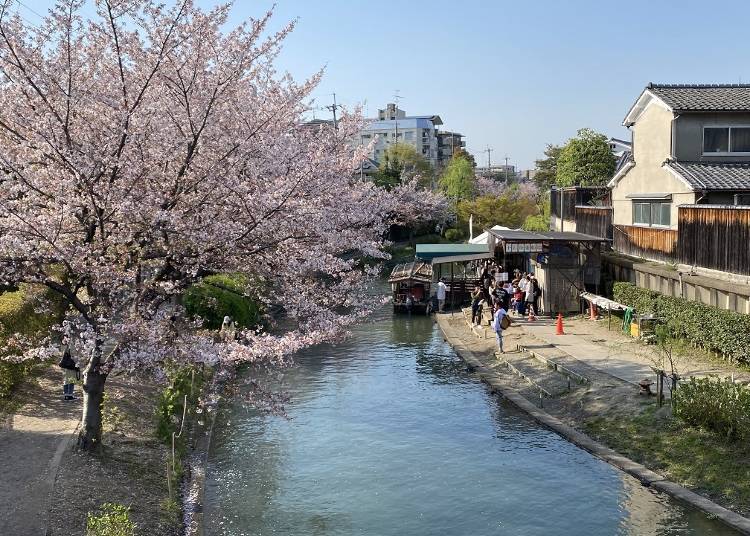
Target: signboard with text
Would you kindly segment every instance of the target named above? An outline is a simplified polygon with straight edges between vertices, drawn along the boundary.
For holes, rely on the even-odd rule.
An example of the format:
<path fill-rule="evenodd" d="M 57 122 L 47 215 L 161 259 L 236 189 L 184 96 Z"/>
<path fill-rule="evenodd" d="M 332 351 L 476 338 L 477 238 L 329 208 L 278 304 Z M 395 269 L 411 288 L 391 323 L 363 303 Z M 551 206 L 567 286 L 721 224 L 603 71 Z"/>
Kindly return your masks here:
<path fill-rule="evenodd" d="M 504 247 L 506 253 L 537 253 L 543 251 L 543 244 L 540 242 L 536 243 L 505 243 Z"/>

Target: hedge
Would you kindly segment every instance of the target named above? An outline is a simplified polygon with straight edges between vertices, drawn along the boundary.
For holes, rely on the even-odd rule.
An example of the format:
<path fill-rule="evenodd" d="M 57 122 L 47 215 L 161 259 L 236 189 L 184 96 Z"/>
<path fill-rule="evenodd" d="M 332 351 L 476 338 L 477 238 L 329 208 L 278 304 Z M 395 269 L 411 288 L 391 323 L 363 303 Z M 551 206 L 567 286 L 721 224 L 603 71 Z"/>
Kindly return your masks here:
<path fill-rule="evenodd" d="M 736 383 L 729 379 L 711 378 L 698 378 L 692 377 L 689 382 L 682 382 L 673 395 L 674 411 L 676 415 L 687 423 L 709 429 L 729 439 L 744 440 L 750 439 L 750 388 L 742 384 Z"/>
<path fill-rule="evenodd" d="M 250 281 L 245 276 L 238 274 L 218 274 L 205 277 L 201 283 L 194 285 L 186 291 L 182 301 L 187 313 L 193 317 L 201 317 L 204 321 L 204 327 L 216 330 L 220 327 L 225 316 L 230 316 L 238 327 L 251 327 L 260 323 L 262 312 L 261 304 L 256 300 L 246 295 Z"/>
<path fill-rule="evenodd" d="M 710 351 L 717 352 L 729 361 L 750 364 L 750 316 L 718 308 L 682 298 L 666 296 L 646 289 L 639 288 L 628 282 L 616 282 L 613 289 L 614 300 L 634 308 L 639 313 L 652 313 L 666 322 L 674 338 L 683 338 Z"/>
<path fill-rule="evenodd" d="M 12 334 L 19 333 L 29 336 L 40 335 L 45 335 L 50 327 L 56 320 L 61 311 L 61 302 L 53 292 L 27 285 L 23 285 L 16 291 L 11 291 L 0 294 L 0 345 L 4 345 L 5 339 Z M 38 363 L 34 360 L 18 363 L 9 362 L 0 360 L 0 398 L 8 396 L 14 387 L 21 382 Z M 48 314 L 40 314 L 34 311 L 40 300 L 50 300 L 52 307 L 52 312 Z"/>

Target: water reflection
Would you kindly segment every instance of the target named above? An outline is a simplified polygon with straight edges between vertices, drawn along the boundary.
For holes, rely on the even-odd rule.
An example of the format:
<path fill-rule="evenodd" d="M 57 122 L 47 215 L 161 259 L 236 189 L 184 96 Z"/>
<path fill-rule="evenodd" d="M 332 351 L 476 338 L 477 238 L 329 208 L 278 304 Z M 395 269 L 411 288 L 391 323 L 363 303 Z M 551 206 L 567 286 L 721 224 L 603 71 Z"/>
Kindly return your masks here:
<path fill-rule="evenodd" d="M 465 371 L 464 365 L 447 346 L 429 318 L 417 316 L 395 320 L 385 312 L 376 322 L 359 327 L 354 338 L 338 346 L 320 346 L 301 355 L 297 366 L 272 379 L 289 391 L 288 419 L 266 416 L 236 406 L 228 407 L 217 427 L 209 471 L 206 511 L 206 534 L 227 536 L 278 534 L 325 535 L 518 534 L 522 535 L 615 534 L 731 534 L 725 528 L 644 489 L 640 484 L 551 433 L 488 391 Z"/>

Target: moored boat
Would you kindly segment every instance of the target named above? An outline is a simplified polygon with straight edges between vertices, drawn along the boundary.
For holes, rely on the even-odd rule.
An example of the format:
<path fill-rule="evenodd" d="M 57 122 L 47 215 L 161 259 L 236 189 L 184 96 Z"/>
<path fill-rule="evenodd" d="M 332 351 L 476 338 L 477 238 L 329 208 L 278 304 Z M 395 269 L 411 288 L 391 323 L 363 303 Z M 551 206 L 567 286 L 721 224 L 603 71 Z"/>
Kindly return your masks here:
<path fill-rule="evenodd" d="M 388 280 L 392 290 L 394 312 L 406 313 L 410 312 L 427 313 L 430 300 L 430 286 L 432 279 L 432 266 L 428 263 L 417 261 L 410 263 L 399 264 L 395 266 Z"/>

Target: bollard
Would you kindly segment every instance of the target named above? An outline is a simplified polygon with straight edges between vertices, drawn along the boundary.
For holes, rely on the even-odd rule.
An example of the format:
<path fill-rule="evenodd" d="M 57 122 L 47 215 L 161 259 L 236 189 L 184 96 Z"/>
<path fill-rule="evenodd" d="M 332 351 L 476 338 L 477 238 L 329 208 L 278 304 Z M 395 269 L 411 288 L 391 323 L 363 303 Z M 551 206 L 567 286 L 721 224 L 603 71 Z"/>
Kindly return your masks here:
<path fill-rule="evenodd" d="M 540 401 L 540 408 L 543 408 L 543 393 L 541 392 L 539 393 Z"/>
<path fill-rule="evenodd" d="M 571 381 L 569 375 L 567 378 L 567 389 L 569 393 L 571 390 Z"/>

